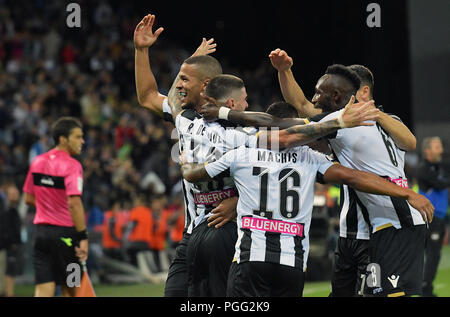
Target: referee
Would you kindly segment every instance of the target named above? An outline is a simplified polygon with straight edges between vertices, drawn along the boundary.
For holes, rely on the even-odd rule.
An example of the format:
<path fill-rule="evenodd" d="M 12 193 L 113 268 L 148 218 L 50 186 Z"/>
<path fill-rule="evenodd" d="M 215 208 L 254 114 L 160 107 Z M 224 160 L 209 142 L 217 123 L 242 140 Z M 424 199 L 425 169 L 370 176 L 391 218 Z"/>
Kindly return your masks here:
<path fill-rule="evenodd" d="M 35 297 L 50 297 L 54 296 L 56 285 L 61 285 L 63 297 L 75 296 L 75 288 L 68 287 L 66 283 L 68 273 L 67 266 L 72 263 L 78 263 L 86 261 L 88 252 L 88 243 L 84 212 L 81 198 L 83 183 L 83 170 L 81 164 L 71 156 L 80 155 L 84 142 L 81 121 L 71 117 L 62 117 L 56 121 L 52 127 L 52 135 L 56 144 L 55 148 L 35 158 L 31 164 L 23 188 L 26 204 L 36 207 L 36 214 L 33 222 L 35 226 L 35 238 L 33 250 L 33 261 L 35 273 Z"/>
<path fill-rule="evenodd" d="M 419 193 L 427 197 L 431 202 L 435 208 L 433 220 L 429 225 L 425 255 L 423 295 L 428 297 L 435 296 L 433 293 L 433 281 L 436 275 L 441 255 L 441 251 L 446 228 L 445 221 L 448 205 L 448 194 L 447 190 L 450 185 L 450 178 L 445 174 L 441 164 L 443 149 L 442 143 L 440 137 L 428 137 L 423 140 L 422 147 L 424 161 L 419 165 L 418 174 Z"/>

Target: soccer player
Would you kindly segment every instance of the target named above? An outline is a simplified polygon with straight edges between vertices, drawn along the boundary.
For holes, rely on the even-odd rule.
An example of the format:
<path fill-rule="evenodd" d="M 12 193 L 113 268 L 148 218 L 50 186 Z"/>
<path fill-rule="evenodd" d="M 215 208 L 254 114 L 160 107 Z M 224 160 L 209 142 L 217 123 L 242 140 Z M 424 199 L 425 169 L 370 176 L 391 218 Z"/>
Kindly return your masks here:
<path fill-rule="evenodd" d="M 75 288 L 71 288 L 66 285 L 67 275 L 67 266 L 72 263 L 80 263 L 87 260 L 88 250 L 88 238 L 86 228 L 84 211 L 81 199 L 83 184 L 83 172 L 81 164 L 71 156 L 80 155 L 84 143 L 82 125 L 76 118 L 68 117 L 62 117 L 55 122 L 52 127 L 52 134 L 56 147 L 44 154 L 37 156 L 32 162 L 27 175 L 23 189 L 25 193 L 25 202 L 29 205 L 37 207 L 34 222 L 36 232 L 33 253 L 33 257 L 35 276 L 35 297 L 50 297 L 55 295 L 55 285 L 61 285 L 63 296 L 75 296 Z"/>
<path fill-rule="evenodd" d="M 159 93 L 155 77 L 152 73 L 149 60 L 149 49 L 156 41 L 163 30 L 162 26 L 153 33 L 153 26 L 156 16 L 148 14 L 136 27 L 134 34 L 135 56 L 135 77 L 138 100 L 140 104 L 167 120 L 175 124 L 179 139 L 179 150 L 183 151 L 186 146 L 183 135 L 194 119 L 200 117 L 196 111 L 200 105 L 204 103 L 200 93 L 212 78 L 222 73 L 221 65 L 215 58 L 208 55 L 216 50 L 212 39 L 208 40 L 204 39 L 201 45 L 191 57 L 184 61 L 167 97 Z M 191 184 L 182 181 L 185 204 L 185 229 L 182 239 L 177 247 L 175 257 L 170 266 L 164 294 L 168 297 L 186 297 L 188 293 L 187 277 L 186 249 L 193 228 L 194 220 L 197 216 Z M 225 199 L 216 207 L 217 215 L 215 220 L 230 219 L 229 215 L 234 213 L 236 202 L 231 199 Z"/>
<path fill-rule="evenodd" d="M 183 177 L 192 182 L 210 180 L 226 171 L 233 177 L 239 194 L 239 200 L 237 208 L 238 238 L 235 248 L 235 259 L 230 270 L 227 292 L 227 296 L 263 297 L 302 296 L 306 268 L 309 249 L 309 240 L 308 236 L 313 206 L 314 186 L 317 172 L 321 174 L 325 182 L 347 184 L 358 190 L 378 195 L 390 195 L 399 199 L 407 199 L 411 204 L 422 210 L 432 210 L 432 206 L 426 198 L 406 188 L 401 187 L 370 173 L 353 170 L 331 162 L 325 156 L 306 147 L 300 147 L 278 151 L 241 146 L 237 149 L 228 152 L 217 161 L 209 164 L 201 164 L 183 163 L 182 168 Z"/>
<path fill-rule="evenodd" d="M 370 229 L 369 256 L 370 262 L 377 265 L 370 267 L 372 272 L 367 278 L 377 275 L 377 284 L 369 283 L 370 287 L 366 287 L 365 295 L 372 296 L 403 296 L 420 295 L 423 276 L 423 259 L 427 227 L 426 222 L 432 222 L 433 213 L 425 210 L 418 210 L 412 207 L 404 200 L 391 197 L 369 195 L 348 186 L 348 194 L 344 190 L 342 203 L 341 220 L 346 219 L 341 224 L 341 236 L 343 231 L 354 235 L 349 238 L 358 238 L 358 234 L 364 233 L 358 225 L 365 219 L 369 224 Z M 380 175 L 402 187 L 407 187 L 407 182 L 404 171 L 404 153 L 379 124 L 371 127 L 357 127 L 350 134 L 348 130 L 341 130 L 327 137 L 334 154 L 342 165 Z M 333 65 L 328 68 L 326 74 L 320 78 L 316 86 L 316 93 L 313 98 L 315 108 L 321 109 L 325 112 L 316 120 L 327 120 L 338 117 L 344 103 L 346 99 L 360 88 L 360 80 L 356 73 L 343 65 Z M 295 128 L 280 132 L 279 142 L 285 146 L 295 146 Z M 350 217 L 349 214 L 358 215 L 357 210 L 363 218 Z M 399 250 L 403 250 L 401 256 L 397 255 Z M 362 282 L 361 288 L 369 286 Z M 284 142 L 284 134 L 288 142 Z"/>

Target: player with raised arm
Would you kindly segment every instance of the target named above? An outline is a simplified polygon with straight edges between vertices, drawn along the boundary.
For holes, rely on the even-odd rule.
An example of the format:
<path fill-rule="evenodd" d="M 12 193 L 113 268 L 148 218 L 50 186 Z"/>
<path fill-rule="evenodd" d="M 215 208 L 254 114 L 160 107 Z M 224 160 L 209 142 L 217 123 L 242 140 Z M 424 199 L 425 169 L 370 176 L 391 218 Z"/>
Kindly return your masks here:
<path fill-rule="evenodd" d="M 423 258 L 426 228 L 426 222 L 431 222 L 433 214 L 412 208 L 406 201 L 390 197 L 376 196 L 362 193 L 349 186 L 343 188 L 341 204 L 340 227 L 341 242 L 337 252 L 342 254 L 342 249 L 347 249 L 345 257 L 359 252 L 365 258 L 364 244 L 368 244 L 360 241 L 370 239 L 368 246 L 370 262 L 378 265 L 379 282 L 373 287 L 367 288 L 365 295 L 388 296 L 420 295 L 423 275 Z M 404 171 L 404 151 L 400 149 L 381 126 L 377 124 L 371 127 L 359 127 L 352 130 L 341 130 L 326 137 L 336 157 L 342 165 L 360 170 L 368 171 L 386 178 L 400 186 L 407 187 L 407 182 Z M 325 112 L 314 120 L 324 121 L 339 117 L 346 99 L 360 88 L 360 79 L 350 68 L 340 65 L 333 65 L 328 68 L 326 74 L 319 79 L 313 101 L 315 107 Z M 283 146 L 296 146 L 295 135 L 298 128 L 294 127 L 280 132 L 276 137 Z M 348 297 L 355 293 L 353 284 L 341 285 L 338 278 L 333 285 L 345 290 Z M 396 257 L 398 250 L 402 250 L 404 256 Z M 360 275 L 363 266 L 358 267 Z M 366 286 L 361 282 L 361 290 Z M 350 281 L 350 276 L 344 280 Z M 369 224 L 364 226 L 364 221 Z"/>
<path fill-rule="evenodd" d="M 149 58 L 149 49 L 157 40 L 163 30 L 162 26 L 153 33 L 153 27 L 155 20 L 155 16 L 150 14 L 143 18 L 136 28 L 134 34 L 135 56 L 135 75 L 137 95 L 140 104 L 167 120 L 175 124 L 179 139 L 179 150 L 183 150 L 185 146 L 183 135 L 189 126 L 196 117 L 200 117 L 195 110 L 204 102 L 200 94 L 210 79 L 222 73 L 221 65 L 216 59 L 208 55 L 216 50 L 216 45 L 212 40 L 203 39 L 202 43 L 193 55 L 184 61 L 167 97 L 159 92 L 156 80 L 151 70 Z M 197 215 L 191 186 L 188 182 L 182 181 L 185 204 L 185 228 L 182 239 L 177 248 L 175 257 L 170 266 L 165 288 L 165 296 L 186 297 L 188 288 L 187 279 L 186 249 L 193 226 L 193 222 Z M 234 212 L 236 202 L 226 199 L 217 206 L 217 217 L 227 218 L 230 213 Z"/>
<path fill-rule="evenodd" d="M 341 188 L 342 194 L 340 220 L 340 235 L 335 255 L 334 268 L 332 278 L 332 291 L 330 295 L 336 297 L 362 295 L 361 283 L 369 261 L 369 244 L 370 230 L 369 225 L 354 201 L 346 202 L 344 198 L 353 197 L 353 191 L 344 184 Z M 284 50 L 276 49 L 270 53 L 269 57 L 273 66 L 277 69 L 280 85 L 284 98 L 295 105 L 301 114 L 308 117 L 313 117 L 322 113 L 322 109 L 318 108 L 306 98 L 302 90 L 296 81 L 292 72 L 293 60 Z M 392 144 L 406 151 L 413 151 L 416 147 L 416 138 L 398 117 L 381 112 L 377 121 L 377 126 L 392 138 Z M 373 99 L 374 89 L 374 77 L 372 73 L 367 67 L 360 65 L 352 65 L 348 67 L 357 73 L 361 80 L 360 87 L 356 94 L 356 98 L 361 101 L 367 101 Z"/>
<path fill-rule="evenodd" d="M 287 297 L 302 296 L 306 268 L 309 249 L 309 233 L 314 193 L 314 185 L 317 173 L 321 174 L 325 182 L 346 184 L 358 190 L 378 195 L 389 195 L 398 199 L 406 199 L 412 205 L 431 214 L 434 208 L 427 199 L 411 190 L 396 185 L 371 173 L 353 170 L 331 162 L 325 156 L 306 147 L 300 147 L 276 151 L 242 146 L 225 154 L 218 161 L 207 164 L 193 164 L 182 160 L 182 173 L 184 178 L 191 182 L 198 182 L 210 180 L 227 170 L 234 180 L 240 197 L 237 208 L 238 238 L 235 247 L 235 259 L 230 269 L 228 281 L 227 296 L 264 297 Z"/>

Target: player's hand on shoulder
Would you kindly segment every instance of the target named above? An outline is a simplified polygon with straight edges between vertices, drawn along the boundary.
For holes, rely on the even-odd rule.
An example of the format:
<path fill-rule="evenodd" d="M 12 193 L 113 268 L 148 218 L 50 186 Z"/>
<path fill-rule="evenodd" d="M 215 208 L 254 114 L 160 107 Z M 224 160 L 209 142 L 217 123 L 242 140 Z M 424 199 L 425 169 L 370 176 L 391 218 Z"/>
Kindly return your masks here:
<path fill-rule="evenodd" d="M 147 48 L 151 46 L 155 43 L 157 39 L 164 29 L 162 27 L 158 28 L 154 33 L 153 31 L 153 27 L 155 20 L 155 15 L 147 14 L 149 15 L 145 16 L 137 26 L 134 32 L 134 44 L 136 49 L 140 49 Z"/>
<path fill-rule="evenodd" d="M 293 60 L 285 51 L 278 48 L 270 53 L 269 56 L 272 66 L 280 72 L 282 72 L 290 69 L 293 65 Z"/>

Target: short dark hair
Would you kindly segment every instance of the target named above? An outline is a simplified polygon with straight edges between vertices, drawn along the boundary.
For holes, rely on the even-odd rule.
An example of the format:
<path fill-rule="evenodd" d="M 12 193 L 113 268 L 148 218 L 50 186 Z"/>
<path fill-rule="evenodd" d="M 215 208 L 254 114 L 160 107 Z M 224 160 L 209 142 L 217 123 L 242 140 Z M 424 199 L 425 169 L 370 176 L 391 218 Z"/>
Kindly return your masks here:
<path fill-rule="evenodd" d="M 233 75 L 229 75 L 223 74 L 224 75 L 219 75 L 215 77 L 207 84 L 205 92 L 207 96 L 211 97 L 217 100 L 228 99 L 233 92 L 237 90 L 242 89 L 245 85 L 242 79 Z"/>
<path fill-rule="evenodd" d="M 361 84 L 361 80 L 359 77 L 356 72 L 343 65 L 339 64 L 336 64 L 329 66 L 326 71 L 326 74 L 335 75 L 345 79 L 346 80 L 350 83 L 354 90 L 353 94 L 354 93 L 359 90 Z"/>
<path fill-rule="evenodd" d="M 64 137 L 68 138 L 73 128 L 78 128 L 82 129 L 82 124 L 77 118 L 71 117 L 60 117 L 52 126 L 52 136 L 55 143 L 57 145 L 59 144 L 59 140 L 60 136 L 64 136 Z"/>
<path fill-rule="evenodd" d="M 374 78 L 373 74 L 370 69 L 362 65 L 354 64 L 356 65 L 351 65 L 347 67 L 349 68 L 353 71 L 360 77 L 361 81 L 361 86 L 366 85 L 370 88 L 371 96 L 375 95 L 374 94 Z"/>
<path fill-rule="evenodd" d="M 280 101 L 281 102 L 275 102 L 270 105 L 269 106 L 265 112 L 269 114 L 279 118 L 299 118 L 298 113 L 295 107 L 289 103 Z"/>
<path fill-rule="evenodd" d="M 217 59 L 211 56 L 207 55 L 202 55 L 200 56 L 193 56 L 189 58 L 184 61 L 184 64 L 193 65 L 197 65 L 203 77 L 202 80 L 206 78 L 212 78 L 223 73 L 221 64 L 220 63 Z"/>

